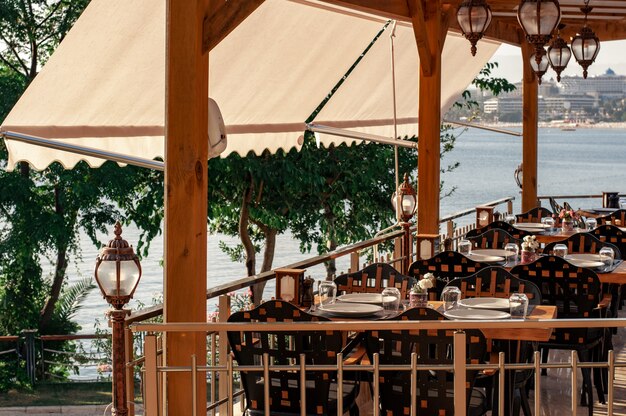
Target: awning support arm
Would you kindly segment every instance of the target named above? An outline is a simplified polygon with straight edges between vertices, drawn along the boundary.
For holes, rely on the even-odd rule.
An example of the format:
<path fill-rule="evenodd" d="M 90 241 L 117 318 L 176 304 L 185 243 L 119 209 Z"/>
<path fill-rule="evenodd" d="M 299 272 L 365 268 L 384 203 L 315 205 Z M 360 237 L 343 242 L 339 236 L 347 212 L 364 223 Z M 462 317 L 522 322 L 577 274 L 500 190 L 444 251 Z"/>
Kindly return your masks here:
<path fill-rule="evenodd" d="M 452 121 L 444 119 L 443 122 L 445 123 L 468 127 L 485 130 L 505 134 L 520 137 L 522 136 L 522 133 L 509 130 L 492 127 L 481 125 L 476 124 L 457 121 Z"/>
<path fill-rule="evenodd" d="M 0 134 L 7 139 L 44 147 L 83 155 L 141 167 L 160 171 L 164 171 L 164 162 L 131 156 L 118 153 L 110 152 L 88 147 L 64 143 L 56 141 L 9 131 L 0 132 Z"/>
<path fill-rule="evenodd" d="M 396 140 L 392 138 L 371 134 L 354 131 L 332 127 L 311 123 L 307 123 L 306 128 L 308 131 L 328 134 L 336 136 L 362 140 L 395 146 L 417 149 L 417 143 L 405 140 Z"/>

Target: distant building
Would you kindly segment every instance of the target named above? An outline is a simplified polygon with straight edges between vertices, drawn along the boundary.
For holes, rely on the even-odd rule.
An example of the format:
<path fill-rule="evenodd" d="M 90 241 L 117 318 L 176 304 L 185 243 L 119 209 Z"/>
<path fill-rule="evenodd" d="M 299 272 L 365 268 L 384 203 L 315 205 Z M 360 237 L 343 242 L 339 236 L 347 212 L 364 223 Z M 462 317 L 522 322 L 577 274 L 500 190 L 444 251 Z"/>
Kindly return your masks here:
<path fill-rule="evenodd" d="M 626 92 L 626 76 L 622 75 L 617 75 L 614 71 L 609 68 L 604 75 L 591 76 L 586 79 L 579 76 L 568 76 L 562 78 L 560 84 L 561 94 L 571 95 L 574 94 L 597 94 L 601 97 L 612 98 L 622 98 Z"/>

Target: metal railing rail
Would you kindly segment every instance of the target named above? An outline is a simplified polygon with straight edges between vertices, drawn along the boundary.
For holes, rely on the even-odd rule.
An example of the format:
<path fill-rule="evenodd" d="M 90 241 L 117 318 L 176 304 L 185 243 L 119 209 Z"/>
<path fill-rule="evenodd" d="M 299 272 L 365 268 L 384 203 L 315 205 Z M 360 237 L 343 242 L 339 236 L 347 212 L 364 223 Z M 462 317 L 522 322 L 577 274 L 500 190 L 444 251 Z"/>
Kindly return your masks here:
<path fill-rule="evenodd" d="M 574 415 L 577 409 L 577 368 L 608 368 L 608 385 L 607 414 L 613 416 L 615 369 L 626 368 L 626 362 L 616 362 L 614 352 L 609 350 L 607 360 L 598 362 L 578 362 L 575 350 L 571 352 L 570 362 L 542 364 L 539 352 L 534 352 L 533 361 L 528 363 L 506 363 L 503 351 L 498 355 L 498 364 L 466 364 L 465 329 L 485 329 L 508 328 L 512 329 L 547 328 L 599 328 L 626 327 L 626 319 L 555 319 L 536 321 L 525 320 L 453 321 L 360 321 L 304 322 L 240 323 L 205 323 L 135 324 L 130 329 L 136 332 L 147 332 L 144 349 L 146 356 L 145 379 L 146 415 L 154 415 L 158 406 L 156 392 L 158 388 L 156 375 L 170 372 L 209 373 L 225 374 L 227 386 L 232 386 L 234 373 L 245 371 L 262 372 L 268 380 L 270 371 L 300 371 L 301 380 L 306 380 L 306 371 L 337 371 L 337 380 L 343 380 L 343 372 L 364 371 L 373 372 L 373 414 L 378 414 L 379 376 L 380 371 L 411 371 L 412 397 L 411 415 L 417 414 L 416 397 L 417 371 L 443 369 L 454 372 L 454 402 L 455 414 L 466 416 L 465 370 L 496 370 L 499 374 L 499 414 L 504 414 L 505 370 L 534 370 L 535 392 L 535 414 L 541 414 L 541 368 L 558 368 L 571 369 L 572 398 L 570 404 Z M 336 365 L 306 365 L 301 354 L 299 363 L 291 365 L 270 365 L 269 356 L 265 356 L 261 365 L 251 366 L 235 366 L 229 353 L 225 365 L 198 366 L 194 355 L 190 360 L 191 366 L 168 367 L 157 364 L 156 333 L 178 332 L 269 331 L 275 332 L 288 331 L 335 331 L 416 330 L 440 329 L 454 331 L 454 356 L 452 365 L 417 365 L 415 353 L 411 358 L 411 365 L 380 365 L 377 354 L 373 354 L 373 364 L 343 366 L 343 356 L 338 354 Z M 229 388 L 229 394 L 217 403 L 212 403 L 210 409 L 227 402 L 226 414 L 233 415 L 233 392 Z M 269 387 L 265 391 L 265 414 L 270 416 L 269 401 Z M 337 398 L 342 397 L 342 383 L 338 383 Z M 196 375 L 192 379 L 194 391 L 198 383 Z M 338 415 L 342 415 L 342 407 L 337 404 Z M 301 382 L 302 392 L 304 398 L 305 382 Z M 302 403 L 303 415 L 307 407 Z"/>

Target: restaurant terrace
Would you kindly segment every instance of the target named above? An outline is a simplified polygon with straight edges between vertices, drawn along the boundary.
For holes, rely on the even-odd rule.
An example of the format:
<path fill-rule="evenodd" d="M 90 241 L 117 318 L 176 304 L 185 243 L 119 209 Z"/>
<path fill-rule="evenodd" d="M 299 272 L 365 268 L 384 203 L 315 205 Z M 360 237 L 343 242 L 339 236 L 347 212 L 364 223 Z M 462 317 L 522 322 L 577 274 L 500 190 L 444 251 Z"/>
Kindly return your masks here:
<path fill-rule="evenodd" d="M 607 415 L 613 414 L 616 372 L 625 362 L 616 361 L 613 345 L 622 345 L 612 328 L 624 328 L 626 321 L 617 317 L 626 270 L 622 260 L 626 243 L 626 211 L 619 208 L 619 192 L 582 196 L 539 196 L 537 191 L 538 77 L 530 64 L 542 65 L 541 52 L 558 30 L 563 40 L 587 32 L 581 54 L 590 53 L 590 38 L 605 41 L 626 39 L 626 0 L 497 0 L 475 1 L 427 0 L 200 0 L 196 1 L 94 0 L 1 126 L 9 152 L 9 170 L 22 160 L 41 170 L 56 160 L 69 168 L 84 159 L 94 168 L 108 159 L 165 171 L 165 196 L 163 305 L 134 313 L 114 313 L 114 331 L 126 334 L 126 344 L 114 349 L 114 415 L 134 414 L 133 367 L 142 367 L 143 415 L 235 414 L 235 401 L 243 403 L 248 414 L 359 414 L 356 393 L 371 393 L 361 412 L 384 415 L 517 413 L 547 414 L 543 399 L 576 412 L 580 403 L 591 416 L 594 403 L 605 402 Z M 418 135 L 417 184 L 401 183 L 395 200 L 400 228 L 337 251 L 219 287 L 207 288 L 207 259 L 207 160 L 216 154 L 298 148 L 305 130 L 317 132 L 323 145 L 367 141 L 412 148 L 416 144 L 396 137 Z M 442 219 L 440 215 L 440 129 L 444 112 L 502 42 L 519 46 L 522 52 L 523 100 L 521 213 L 513 214 L 512 196 Z M 206 299 L 220 297 L 220 315 L 229 317 L 228 292 L 273 279 L 277 282 L 276 300 L 230 316 L 227 322 L 206 322 Z M 351 256 L 351 272 L 317 293 L 309 292 L 301 270 L 343 255 Z M 114 267 L 100 288 L 120 311 L 133 289 L 121 294 L 125 271 Z M 472 21 L 470 27 L 487 26 L 474 52 L 459 26 L 465 12 L 479 19 L 485 5 L 490 6 L 491 22 Z M 389 240 L 396 244 L 395 257 L 363 268 L 358 252 Z M 572 396 L 541 397 L 541 384 L 550 383 L 557 369 L 567 369 Z M 116 239 L 97 264 L 134 260 L 121 239 Z M 506 302 L 477 317 L 457 305 L 472 298 Z M 598 198 L 598 210 L 570 214 L 565 201 L 579 197 Z M 366 311 L 333 311 L 335 296 L 357 295 Z M 387 297 L 408 303 L 406 312 L 386 314 L 385 296 L 377 297 L 387 286 L 398 289 Z M 144 357 L 131 357 L 130 332 L 145 334 Z M 572 350 L 568 362 L 542 362 L 541 351 Z M 455 230 L 454 218 L 475 214 L 476 225 Z M 320 110 L 318 106 L 345 74 L 347 79 Z M 163 324 L 142 322 L 162 314 Z M 429 272 L 437 278 L 433 283 L 420 283 Z M 394 47 L 379 39 L 384 31 Z M 523 8 L 529 21 L 517 18 Z M 496 216 L 495 207 L 509 215 Z M 371 44 L 361 60 L 354 60 Z M 526 294 L 509 302 L 510 295 Z"/>

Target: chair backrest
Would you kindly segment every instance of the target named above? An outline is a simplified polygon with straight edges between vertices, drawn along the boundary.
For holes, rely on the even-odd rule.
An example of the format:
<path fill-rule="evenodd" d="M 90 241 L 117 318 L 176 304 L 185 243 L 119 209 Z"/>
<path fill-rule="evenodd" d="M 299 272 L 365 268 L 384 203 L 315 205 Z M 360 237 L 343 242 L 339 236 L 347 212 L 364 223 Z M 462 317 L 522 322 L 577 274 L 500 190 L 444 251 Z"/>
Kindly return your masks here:
<path fill-rule="evenodd" d="M 557 203 L 555 199 L 553 197 L 549 197 L 549 201 L 553 212 L 554 213 L 558 215 L 564 208 L 564 207 Z"/>
<path fill-rule="evenodd" d="M 487 265 L 486 264 L 477 262 L 455 251 L 444 251 L 428 259 L 415 261 L 409 267 L 409 275 L 417 277 L 425 275 L 427 273 L 433 273 L 436 279 L 435 287 L 429 290 L 431 300 L 438 300 L 445 285 L 450 281 L 456 278 L 471 275 Z"/>
<path fill-rule="evenodd" d="M 228 332 L 228 339 L 235 359 L 239 365 L 261 365 L 263 354 L 268 352 L 270 359 L 270 365 L 299 365 L 300 354 L 304 354 L 307 364 L 326 365 L 336 365 L 336 356 L 343 346 L 343 339 L 341 331 L 316 331 L 270 332 L 260 329 L 258 331 Z M 325 318 L 311 315 L 285 301 L 273 300 L 262 304 L 253 310 L 237 312 L 229 317 L 228 322 L 282 322 L 305 321 L 329 321 Z M 271 371 L 270 376 L 270 406 L 273 414 L 282 412 L 300 414 L 300 373 L 289 371 Z M 307 371 L 306 402 L 307 414 L 328 414 L 328 409 L 330 385 L 335 377 L 335 372 Z M 241 376 L 245 393 L 247 409 L 264 411 L 264 383 L 263 372 L 250 372 L 242 371 Z"/>
<path fill-rule="evenodd" d="M 601 285 L 597 275 L 590 269 L 577 267 L 557 256 L 543 256 L 534 262 L 527 264 L 515 266 L 510 272 L 520 278 L 533 282 L 538 286 L 541 292 L 543 304 L 556 305 L 558 309 L 557 318 L 568 319 L 600 317 L 597 309 L 601 296 Z M 570 344 L 584 344 L 590 342 L 588 328 L 569 328 L 555 330 L 552 335 L 551 342 Z"/>
<path fill-rule="evenodd" d="M 519 246 L 522 240 L 517 238 L 512 237 L 509 233 L 501 229 L 491 229 L 475 236 L 466 236 L 467 239 L 472 242 L 473 248 L 490 249 L 503 249 L 506 244 L 511 243 L 515 243 Z"/>
<path fill-rule="evenodd" d="M 540 290 L 535 284 L 527 280 L 521 279 L 510 273 L 502 267 L 495 266 L 481 269 L 476 273 L 470 276 L 452 280 L 448 285 L 457 287 L 461 290 L 463 298 L 486 297 L 509 298 L 512 293 L 525 293 L 529 300 L 529 304 L 534 305 L 541 304 L 542 299 Z"/>
<path fill-rule="evenodd" d="M 605 243 L 609 243 L 615 245 L 623 255 L 626 255 L 626 231 L 624 231 L 618 227 L 613 225 L 600 225 L 590 233 L 592 234 L 601 241 Z"/>
<path fill-rule="evenodd" d="M 514 238 L 522 240 L 524 236 L 533 234 L 527 231 L 518 229 L 513 226 L 512 225 L 502 221 L 495 221 L 481 228 L 468 231 L 465 237 L 470 238 L 475 237 L 489 230 L 494 229 L 504 230 L 505 231 Z"/>
<path fill-rule="evenodd" d="M 568 253 L 591 253 L 596 254 L 604 247 L 609 247 L 613 249 L 615 253 L 615 259 L 621 259 L 621 251 L 616 245 L 606 242 L 604 242 L 599 239 L 593 234 L 584 232 L 586 233 L 576 233 L 565 239 L 547 244 L 543 250 L 544 254 L 553 255 L 554 246 L 558 244 L 565 244 L 568 248 Z"/>
<path fill-rule="evenodd" d="M 374 353 L 378 353 L 381 365 L 392 365 L 410 364 L 412 352 L 417 354 L 417 365 L 450 365 L 453 361 L 452 350 L 454 330 L 425 330 L 416 328 L 412 330 L 400 331 L 392 330 L 368 332 L 368 355 L 371 360 Z M 435 371 L 417 371 L 417 404 L 419 415 L 454 415 L 453 385 L 454 379 L 446 369 Z M 411 371 L 384 371 L 379 374 L 381 415 L 408 415 L 411 403 Z M 483 358 L 486 348 L 486 341 L 481 331 L 469 329 L 465 331 L 467 339 L 467 362 L 478 364 Z M 411 308 L 393 320 L 446 320 L 444 316 L 432 308 Z M 466 395 L 468 404 L 477 371 L 467 371 Z"/>
<path fill-rule="evenodd" d="M 626 227 L 626 209 L 619 209 L 608 215 L 598 217 L 597 220 L 598 225 L 604 225 L 608 223 L 606 222 L 611 222 L 612 225 L 618 225 L 616 226 Z"/>
<path fill-rule="evenodd" d="M 380 293 L 387 287 L 395 287 L 399 289 L 403 299 L 407 299 L 409 289 L 418 281 L 413 277 L 403 275 L 391 266 L 385 263 L 374 263 L 359 271 L 338 276 L 334 280 L 340 293 Z"/>
<path fill-rule="evenodd" d="M 520 223 L 531 222 L 540 222 L 542 218 L 547 217 L 551 217 L 553 213 L 546 208 L 542 207 L 536 207 L 531 209 L 526 212 L 516 215 L 516 221 Z"/>

